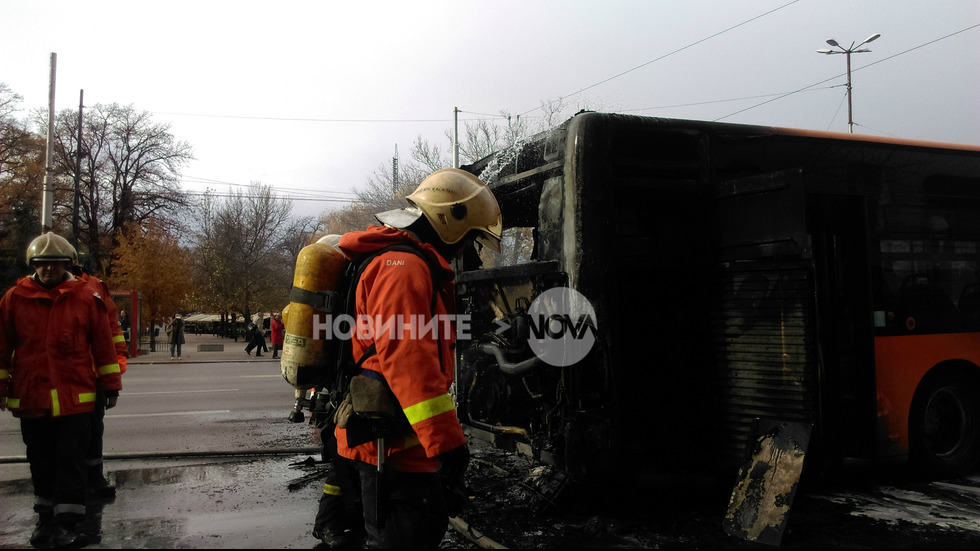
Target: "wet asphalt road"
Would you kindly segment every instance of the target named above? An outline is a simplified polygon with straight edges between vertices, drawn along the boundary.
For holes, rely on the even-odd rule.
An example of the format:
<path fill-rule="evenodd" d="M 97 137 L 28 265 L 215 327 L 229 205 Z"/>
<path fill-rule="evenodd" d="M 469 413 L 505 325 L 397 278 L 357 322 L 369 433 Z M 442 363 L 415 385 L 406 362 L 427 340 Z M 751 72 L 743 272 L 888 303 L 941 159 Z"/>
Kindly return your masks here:
<path fill-rule="evenodd" d="M 116 498 L 91 500 L 87 527 L 101 538 L 88 548 L 312 548 L 318 543 L 310 534 L 322 482 L 313 479 L 289 489 L 289 481 L 315 473 L 316 467 L 293 465 L 309 458 L 320 459 L 315 434 L 306 423 L 293 424 L 285 420 L 294 400 L 291 387 L 281 379 L 277 360 L 245 356 L 242 343 L 190 335 L 180 362 L 169 360 L 169 353 L 154 353 L 130 360 L 118 406 L 107 413 L 105 442 L 106 476 L 118 486 Z M 17 421 L 6 411 L 0 415 L 0 548 L 26 548 L 34 523 L 32 488 Z M 197 343 L 223 343 L 225 351 L 197 352 Z"/>
<path fill-rule="evenodd" d="M 285 420 L 292 403 L 292 389 L 278 377 L 278 363 L 268 358 L 246 357 L 239 344 L 229 343 L 224 352 L 195 353 L 193 347 L 184 351 L 182 363 L 171 363 L 168 355 L 156 354 L 131 361 L 119 406 L 107 417 L 106 473 L 118 488 L 115 498 L 90 501 L 86 528 L 98 537 L 87 548 L 316 548 L 319 544 L 310 534 L 323 479 L 314 434 L 305 423 L 293 424 Z M 837 548 L 980 547 L 980 473 L 957 481 L 927 483 L 863 475 L 835 486 L 810 490 L 797 497 L 783 546 L 791 548 Z M 685 510 L 678 506 L 649 515 L 637 510 L 617 519 L 583 506 L 550 510 L 547 515 L 533 515 L 514 491 L 524 487 L 519 476 L 494 494 L 480 495 L 485 507 L 473 507 L 463 518 L 485 534 L 510 547 L 593 547 L 754 548 L 759 547 L 720 535 L 720 511 Z M 30 478 L 16 421 L 6 412 L 0 413 L 0 549 L 26 548 L 35 519 Z M 459 535 L 450 532 L 442 547 L 477 548 Z M 475 475 L 481 462 L 478 451 L 470 473 Z"/>
<path fill-rule="evenodd" d="M 87 529 L 100 534 L 100 541 L 87 546 L 94 549 L 213 548 L 313 548 L 318 542 L 310 534 L 320 488 L 316 482 L 307 483 L 293 492 L 287 488 L 288 481 L 307 473 L 289 464 L 305 459 L 306 455 L 288 456 L 180 459 L 176 460 L 114 460 L 107 463 L 109 478 L 118 486 L 115 498 L 92 500 L 88 505 Z M 20 473 L 4 464 L 0 486 L 0 549 L 26 548 L 35 521 L 29 476 L 25 469 Z"/>

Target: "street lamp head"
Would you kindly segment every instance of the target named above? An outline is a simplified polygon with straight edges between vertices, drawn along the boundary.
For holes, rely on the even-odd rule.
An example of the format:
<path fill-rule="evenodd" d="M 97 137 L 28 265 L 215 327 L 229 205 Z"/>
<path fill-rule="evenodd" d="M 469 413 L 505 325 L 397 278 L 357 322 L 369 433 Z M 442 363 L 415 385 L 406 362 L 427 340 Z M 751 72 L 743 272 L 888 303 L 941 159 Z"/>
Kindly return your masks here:
<path fill-rule="evenodd" d="M 826 49 L 821 49 L 816 51 L 818 52 L 816 53 L 826 54 L 828 55 L 838 53 L 842 53 L 837 51 Z"/>
<path fill-rule="evenodd" d="M 826 43 L 832 46 L 836 47 L 840 47 L 836 40 L 831 38 L 831 39 L 826 40 Z"/>
<path fill-rule="evenodd" d="M 875 34 L 874 34 L 857 46 L 860 46 L 869 43 L 875 40 L 881 36 L 881 35 L 877 33 Z"/>

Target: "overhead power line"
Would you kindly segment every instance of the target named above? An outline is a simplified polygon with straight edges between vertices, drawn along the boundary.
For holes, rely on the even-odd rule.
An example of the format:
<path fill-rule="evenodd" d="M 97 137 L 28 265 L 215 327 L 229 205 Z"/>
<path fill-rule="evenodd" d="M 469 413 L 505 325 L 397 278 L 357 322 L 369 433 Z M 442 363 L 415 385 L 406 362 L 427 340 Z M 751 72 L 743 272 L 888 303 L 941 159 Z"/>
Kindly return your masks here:
<path fill-rule="evenodd" d="M 453 123 L 452 118 L 436 119 L 385 119 L 266 117 L 238 115 L 227 115 L 154 111 L 158 115 L 278 121 L 352 123 Z M 801 0 L 794 0 L 785 4 L 720 31 L 644 63 L 561 97 L 563 99 L 579 94 L 695 46 L 785 8 Z M 798 93 L 836 87 L 814 88 L 820 85 L 846 75 L 842 73 L 790 92 L 683 104 L 622 110 L 628 112 L 657 109 L 694 106 L 774 96 L 767 100 L 713 120 L 719 121 Z M 876 61 L 852 70 L 852 73 L 872 66 L 976 28 L 980 25 L 975 24 L 968 27 Z M 479 112 L 459 111 L 463 113 L 505 120 L 505 116 Z M 555 100 L 526 111 L 516 116 L 521 117 L 561 100 Z M 214 182 L 228 184 L 228 182 Z"/>
<path fill-rule="evenodd" d="M 343 203 L 358 202 L 357 193 L 353 191 L 331 190 L 313 190 L 297 188 L 292 188 L 270 185 L 277 193 L 278 197 L 294 201 L 338 202 Z M 241 188 L 248 188 L 252 184 L 244 184 L 192 176 L 186 176 L 182 179 L 182 183 L 190 183 Z M 236 192 L 220 192 L 213 188 L 209 191 L 184 191 L 187 195 L 197 197 L 203 196 L 208 193 L 215 197 L 221 197 L 226 198 L 240 196 Z M 244 192 L 241 196 L 247 198 L 256 198 L 258 197 Z"/>
<path fill-rule="evenodd" d="M 850 70 L 853 73 L 895 58 L 902 55 L 949 38 L 967 31 L 980 27 L 979 23 L 963 29 L 905 50 L 855 69 Z M 825 79 L 794 91 L 783 94 L 771 99 L 726 115 L 714 120 L 719 121 L 767 104 L 800 92 L 805 91 L 824 83 L 846 76 L 846 73 L 842 73 L 829 78 Z"/>
<path fill-rule="evenodd" d="M 213 118 L 258 120 L 297 122 L 328 122 L 351 123 L 442 123 L 451 122 L 451 119 L 353 119 L 331 118 L 308 118 L 286 117 L 268 117 L 241 115 L 227 115 L 196 113 L 179 113 L 173 112 L 153 111 L 154 114 L 159 115 L 179 116 Z"/>
<path fill-rule="evenodd" d="M 714 100 L 698 102 L 650 107 L 631 109 L 624 109 L 619 111 L 625 113 L 661 109 L 665 109 L 696 106 L 713 104 L 740 101 L 751 99 L 756 99 L 765 97 L 782 96 L 791 92 L 780 92 L 782 93 L 767 94 L 734 98 L 719 100 Z M 838 85 L 821 88 L 816 88 L 808 91 L 815 91 L 839 87 Z"/>
<path fill-rule="evenodd" d="M 277 198 L 295 201 L 305 201 L 345 203 L 361 203 L 361 201 L 354 197 L 349 198 L 307 197 L 296 197 L 288 195 L 278 195 Z M 237 194 L 213 192 L 209 194 L 214 197 L 229 198 L 240 196 Z M 186 195 L 194 197 L 202 197 L 208 194 L 208 192 L 188 191 L 184 191 Z M 264 197 L 257 195 L 242 194 L 241 197 L 251 199 L 260 199 Z"/>
<path fill-rule="evenodd" d="M 653 63 L 659 61 L 716 37 L 787 7 L 798 2 L 800 0 L 793 0 L 793 1 L 720 31 L 644 63 L 598 82 L 562 97 L 561 99 L 577 95 L 585 91 L 596 87 L 637 70 Z M 541 106 L 531 109 L 520 114 L 522 116 L 542 108 L 546 105 L 550 105 L 560 100 L 554 100 Z"/>

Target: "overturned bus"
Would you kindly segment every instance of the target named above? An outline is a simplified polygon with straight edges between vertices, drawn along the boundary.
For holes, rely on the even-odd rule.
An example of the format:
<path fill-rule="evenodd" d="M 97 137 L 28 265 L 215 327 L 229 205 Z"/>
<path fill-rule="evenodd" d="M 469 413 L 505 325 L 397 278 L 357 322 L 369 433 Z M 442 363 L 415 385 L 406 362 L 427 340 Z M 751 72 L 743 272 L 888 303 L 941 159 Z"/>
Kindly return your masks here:
<path fill-rule="evenodd" d="M 791 422 L 807 428 L 808 453 L 830 467 L 851 456 L 880 462 L 910 460 L 933 474 L 960 473 L 976 465 L 980 452 L 980 150 L 975 147 L 776 128 L 583 112 L 558 128 L 463 168 L 481 177 L 495 191 L 506 226 L 501 254 L 464 257 L 457 280 L 457 306 L 469 317 L 471 340 L 457 342 L 457 413 L 471 436 L 528 454 L 577 476 L 612 470 L 735 467 L 742 461 L 760 421 Z"/>

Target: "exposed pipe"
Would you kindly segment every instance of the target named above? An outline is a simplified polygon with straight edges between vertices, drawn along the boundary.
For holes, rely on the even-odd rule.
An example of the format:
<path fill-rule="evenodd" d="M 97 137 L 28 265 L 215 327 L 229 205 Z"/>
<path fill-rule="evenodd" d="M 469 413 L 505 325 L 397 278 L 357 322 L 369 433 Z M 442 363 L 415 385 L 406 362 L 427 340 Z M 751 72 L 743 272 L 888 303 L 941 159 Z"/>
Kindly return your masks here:
<path fill-rule="evenodd" d="M 458 532 L 482 549 L 508 549 L 508 548 L 487 537 L 472 527 L 467 523 L 458 517 L 451 517 L 449 520 L 450 525 Z"/>
<path fill-rule="evenodd" d="M 536 356 L 527 359 L 517 363 L 511 363 L 505 358 L 502 350 L 497 345 L 489 344 L 483 344 L 478 347 L 481 352 L 492 354 L 496 359 L 500 370 L 507 374 L 518 375 L 522 375 L 531 372 L 543 363 L 541 359 Z"/>

